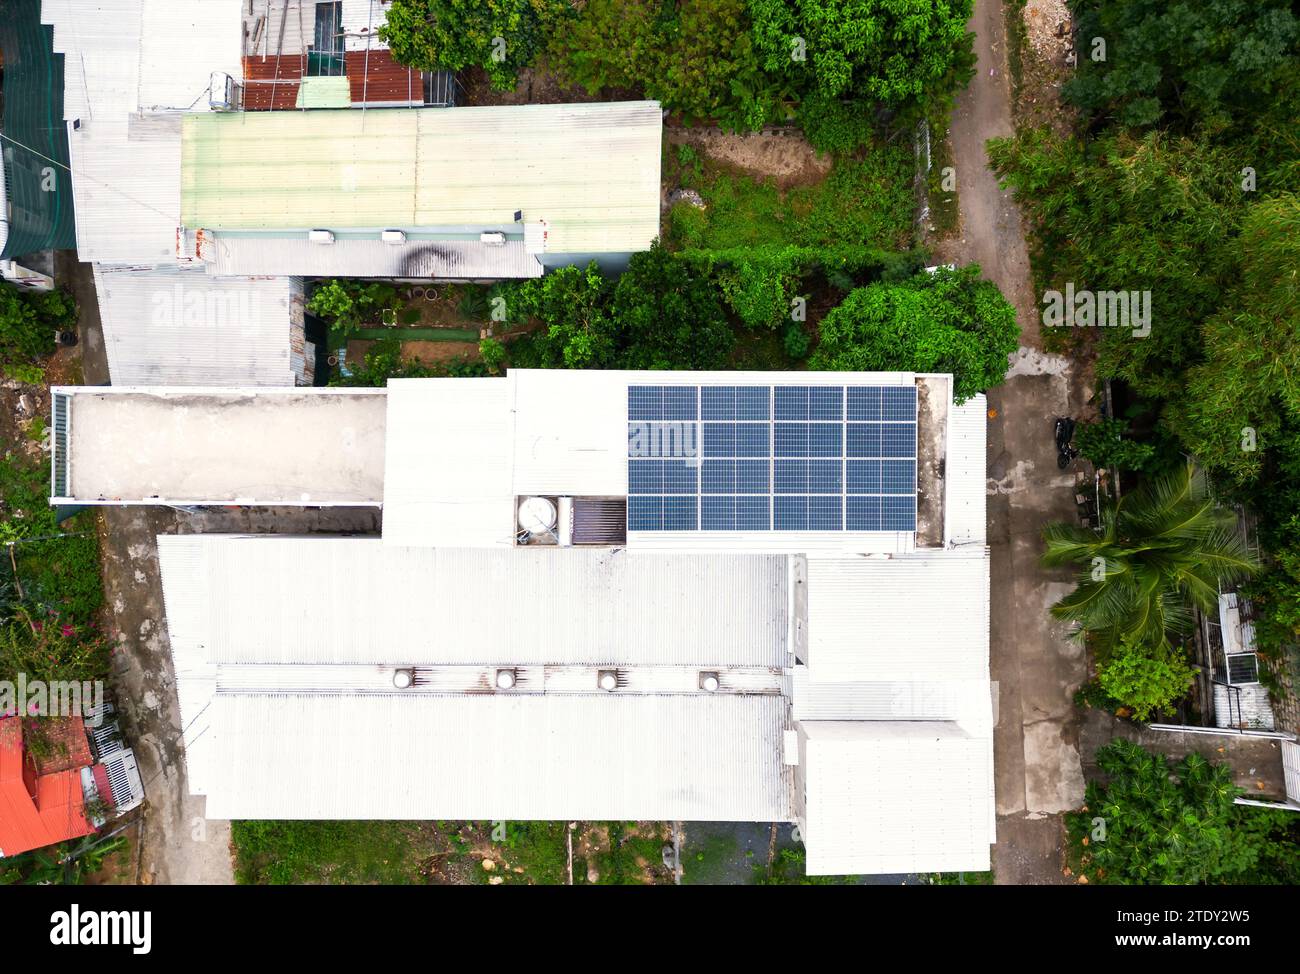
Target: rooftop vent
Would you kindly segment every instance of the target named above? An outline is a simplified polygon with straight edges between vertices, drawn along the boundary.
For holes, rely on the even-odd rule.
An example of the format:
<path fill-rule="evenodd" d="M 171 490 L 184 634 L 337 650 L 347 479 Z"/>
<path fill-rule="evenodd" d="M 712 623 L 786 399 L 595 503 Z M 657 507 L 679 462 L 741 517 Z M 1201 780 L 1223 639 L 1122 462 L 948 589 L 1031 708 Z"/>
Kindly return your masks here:
<path fill-rule="evenodd" d="M 572 540 L 575 545 L 623 545 L 627 538 L 627 502 L 625 498 L 602 498 L 578 497 L 573 499 Z"/>
<path fill-rule="evenodd" d="M 719 690 L 720 686 L 720 680 L 718 672 L 708 671 L 702 671 L 699 676 L 699 688 L 711 693 Z"/>
<path fill-rule="evenodd" d="M 556 530 L 558 521 L 558 511 L 556 501 L 546 497 L 534 496 L 521 499 L 517 512 L 518 544 L 557 544 Z"/>
<path fill-rule="evenodd" d="M 499 247 L 504 246 L 506 242 L 506 235 L 502 232 L 495 231 L 491 232 L 484 232 L 480 234 L 480 242 L 485 245 Z"/>
<path fill-rule="evenodd" d="M 308 231 L 308 238 L 311 243 L 322 244 L 333 244 L 335 241 L 335 237 L 332 231 L 324 229 L 313 229 Z"/>
<path fill-rule="evenodd" d="M 512 668 L 496 669 L 495 680 L 495 684 L 498 689 L 512 689 L 516 684 L 516 670 Z"/>
<path fill-rule="evenodd" d="M 413 670 L 405 668 L 399 668 L 394 671 L 393 678 L 393 685 L 398 689 L 406 689 L 411 687 L 414 681 L 414 674 Z"/>
<path fill-rule="evenodd" d="M 598 676 L 598 687 L 602 690 L 609 692 L 616 690 L 618 686 L 618 678 L 617 671 L 613 670 L 600 670 Z"/>
<path fill-rule="evenodd" d="M 395 245 L 399 245 L 406 242 L 406 235 L 403 230 L 388 229 L 381 231 L 381 241 L 387 244 Z"/>

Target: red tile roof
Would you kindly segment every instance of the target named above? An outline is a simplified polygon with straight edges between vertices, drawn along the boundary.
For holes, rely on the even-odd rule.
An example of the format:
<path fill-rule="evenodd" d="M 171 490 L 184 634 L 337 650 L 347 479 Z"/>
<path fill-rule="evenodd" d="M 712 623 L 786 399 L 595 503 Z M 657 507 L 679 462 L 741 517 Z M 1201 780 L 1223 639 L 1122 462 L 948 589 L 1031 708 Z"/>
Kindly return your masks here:
<path fill-rule="evenodd" d="M 94 763 L 86 733 L 83 719 L 79 717 L 62 718 L 42 718 L 42 729 L 46 740 L 52 745 L 50 754 L 42 758 L 33 756 L 37 774 L 41 775 L 86 767 Z"/>
<path fill-rule="evenodd" d="M 79 770 L 72 769 L 38 775 L 33 774 L 33 763 L 27 760 L 23 744 L 22 719 L 17 717 L 0 718 L 0 855 L 9 856 L 88 834 L 95 830 L 86 820 Z"/>

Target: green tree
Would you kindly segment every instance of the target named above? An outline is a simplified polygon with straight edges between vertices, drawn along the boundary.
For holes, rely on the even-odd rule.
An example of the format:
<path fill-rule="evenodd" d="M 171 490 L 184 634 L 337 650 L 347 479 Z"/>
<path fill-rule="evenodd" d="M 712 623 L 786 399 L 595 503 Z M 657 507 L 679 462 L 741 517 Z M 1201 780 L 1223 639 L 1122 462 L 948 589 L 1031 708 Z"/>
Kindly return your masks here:
<path fill-rule="evenodd" d="M 818 147 L 841 150 L 866 140 L 870 132 L 858 120 L 873 117 L 879 108 L 893 112 L 930 108 L 968 80 L 973 70 L 971 36 L 965 28 L 973 6 L 969 0 L 749 0 L 755 46 L 767 74 L 784 79 L 798 92 L 808 134 Z"/>
<path fill-rule="evenodd" d="M 899 283 L 878 283 L 854 290 L 820 322 L 820 343 L 810 359 L 810 368 L 849 371 L 882 371 L 951 372 L 954 376 L 954 396 L 958 403 L 1003 381 L 1008 367 L 1008 356 L 1016 350 L 1019 332 L 1014 309 L 991 282 L 980 280 L 978 266 L 973 265 L 957 270 L 939 269 L 932 274 L 920 274 Z"/>
<path fill-rule="evenodd" d="M 1099 421 L 1080 425 L 1076 432 L 1074 441 L 1081 454 L 1090 460 L 1095 466 L 1140 472 L 1153 462 L 1156 452 L 1155 447 L 1148 443 L 1141 442 L 1128 436 L 1128 424 L 1122 420 L 1104 419 Z"/>
<path fill-rule="evenodd" d="M 1166 407 L 1166 422 L 1203 464 L 1237 482 L 1255 479 L 1263 468 L 1264 452 L 1279 445 L 1283 436 L 1296 442 L 1291 431 L 1300 425 L 1300 196 L 1285 194 L 1250 207 L 1237 242 L 1243 278 L 1218 312 L 1203 325 L 1201 342 L 1206 360 L 1188 370 L 1185 386 Z"/>
<path fill-rule="evenodd" d="M 606 90 L 632 90 L 659 101 L 668 108 L 696 120 L 715 120 L 730 128 L 756 129 L 773 118 L 783 94 L 777 81 L 763 73 L 753 46 L 745 0 L 686 0 L 680 3 L 664 3 L 659 0 L 588 0 L 573 26 L 552 38 L 550 61 L 564 80 L 594 94 Z"/>
<path fill-rule="evenodd" d="M 30 365 L 54 352 L 57 332 L 74 324 L 76 320 L 76 304 L 66 291 L 34 292 L 22 291 L 7 282 L 0 282 L 0 367 L 13 368 Z"/>
<path fill-rule="evenodd" d="M 1038 288 L 1062 290 L 1070 282 L 1078 289 L 1152 292 L 1151 334 L 1138 339 L 1130 329 L 1100 329 L 1097 368 L 1102 377 L 1124 380 L 1140 396 L 1163 399 L 1179 390 L 1185 370 L 1199 361 L 1202 351 L 1199 324 L 1217 308 L 1237 277 L 1237 254 L 1233 242 L 1246 208 L 1238 174 L 1245 160 L 1238 150 L 1220 146 L 1207 138 L 1174 138 L 1155 131 L 1140 138 L 1123 135 L 1105 136 L 1086 149 L 1043 128 L 1014 138 L 989 141 L 991 163 L 1032 220 L 1031 258 Z"/>
<path fill-rule="evenodd" d="M 485 70 L 494 88 L 507 91 L 515 86 L 519 70 L 530 65 L 545 43 L 547 34 L 570 12 L 570 5 L 562 0 L 393 0 L 379 33 L 398 62 L 424 70 L 460 70 L 478 66 Z"/>
<path fill-rule="evenodd" d="M 1187 632 L 1192 607 L 1208 612 L 1216 607 L 1219 587 L 1247 578 L 1259 567 L 1233 528 L 1233 515 L 1218 508 L 1199 479 L 1186 467 L 1176 475 L 1156 480 L 1101 510 L 1099 532 L 1072 524 L 1054 524 L 1044 530 L 1044 563 L 1049 566 L 1079 566 L 1078 587 L 1051 607 L 1052 616 L 1075 623 L 1105 659 L 1122 644 L 1142 648 L 1154 655 L 1171 635 Z"/>
<path fill-rule="evenodd" d="M 1293 59 L 1300 36 L 1300 25 L 1286 0 L 1077 0 L 1070 5 L 1076 16 L 1081 47 L 1077 75 L 1064 86 L 1065 97 L 1091 112 L 1115 116 L 1122 125 L 1147 126 L 1167 119 L 1183 123 L 1221 119 L 1253 107 L 1294 83 Z M 1092 38 L 1105 39 L 1105 60 L 1092 59 Z"/>
<path fill-rule="evenodd" d="M 1117 884 L 1295 883 L 1300 880 L 1300 829 L 1293 813 L 1235 805 L 1238 793 L 1228 764 L 1211 764 L 1195 752 L 1175 763 L 1121 738 L 1097 750 L 1096 761 L 1106 780 L 1089 782 L 1083 810 L 1068 817 L 1068 829 L 1085 874 L 1094 882 Z"/>
<path fill-rule="evenodd" d="M 1165 641 L 1153 648 L 1121 642 L 1098 666 L 1098 684 L 1111 700 L 1130 709 L 1138 720 L 1147 721 L 1153 712 L 1169 708 L 1187 694 L 1195 678 L 1196 669 L 1187 662 L 1186 653 Z"/>

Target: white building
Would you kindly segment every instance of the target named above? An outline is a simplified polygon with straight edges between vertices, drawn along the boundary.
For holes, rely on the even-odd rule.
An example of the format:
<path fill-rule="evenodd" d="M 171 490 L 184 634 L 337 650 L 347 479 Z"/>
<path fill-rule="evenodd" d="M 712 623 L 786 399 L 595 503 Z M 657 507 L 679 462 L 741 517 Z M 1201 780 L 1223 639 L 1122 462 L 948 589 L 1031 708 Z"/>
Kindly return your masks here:
<path fill-rule="evenodd" d="M 371 486 L 384 510 L 383 538 L 160 536 L 158 545 L 192 789 L 216 818 L 576 819 L 797 822 L 810 874 L 987 870 L 994 827 L 983 397 L 954 406 L 949 377 L 888 373 L 664 373 L 515 371 L 503 378 L 405 380 L 370 395 L 364 410 L 385 401 L 383 470 Z M 177 397 L 140 390 L 94 390 L 99 423 L 132 410 L 141 451 L 159 450 L 147 431 L 192 421 L 255 408 L 228 392 Z M 322 454 L 321 485 L 375 452 L 352 432 Z M 262 398 L 267 421 L 302 430 L 312 394 Z M 275 504 L 305 491 L 301 469 L 280 486 L 273 465 L 259 498 Z M 96 487 L 74 444 L 61 475 Z M 203 463 L 189 463 L 188 498 L 204 494 Z M 74 431 L 83 396 L 69 396 Z"/>

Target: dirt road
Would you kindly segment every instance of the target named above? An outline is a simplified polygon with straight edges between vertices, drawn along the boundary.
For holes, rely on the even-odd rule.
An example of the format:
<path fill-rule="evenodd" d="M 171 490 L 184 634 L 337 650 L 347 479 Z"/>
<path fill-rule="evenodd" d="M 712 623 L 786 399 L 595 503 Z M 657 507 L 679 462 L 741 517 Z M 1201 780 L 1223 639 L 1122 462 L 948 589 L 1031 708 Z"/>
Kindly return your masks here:
<path fill-rule="evenodd" d="M 970 28 L 976 34 L 977 74 L 956 102 L 950 130 L 962 224 L 961 234 L 938 248 L 939 260 L 978 263 L 1016 307 L 1023 340 L 1005 384 L 989 394 L 989 536 L 992 555 L 991 665 L 998 709 L 995 736 L 997 831 L 993 868 L 999 884 L 1061 882 L 1061 813 L 1081 803 L 1083 788 L 1078 719 L 1071 695 L 1086 677 L 1084 653 L 1048 618 L 1047 607 L 1072 587 L 1066 574 L 1045 571 L 1039 564 L 1040 532 L 1045 523 L 1075 518 L 1074 474 L 1056 467 L 1052 423 L 1055 415 L 1078 414 L 1087 397 L 1087 379 L 1070 361 L 1043 353 L 1021 217 L 1009 193 L 1001 191 L 988 165 L 985 140 L 1013 134 L 1003 3 L 998 0 L 977 0 Z"/>

